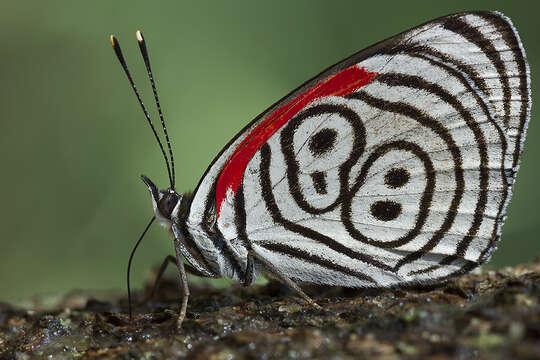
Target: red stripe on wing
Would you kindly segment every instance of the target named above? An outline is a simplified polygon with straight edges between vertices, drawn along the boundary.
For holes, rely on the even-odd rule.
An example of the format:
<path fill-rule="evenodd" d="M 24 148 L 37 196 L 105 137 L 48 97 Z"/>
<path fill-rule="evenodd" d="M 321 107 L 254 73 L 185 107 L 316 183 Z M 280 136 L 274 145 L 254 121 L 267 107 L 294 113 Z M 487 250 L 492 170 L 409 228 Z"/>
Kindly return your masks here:
<path fill-rule="evenodd" d="M 328 96 L 344 96 L 352 93 L 359 88 L 367 84 L 373 80 L 377 73 L 367 71 L 363 68 L 353 65 L 332 76 L 315 86 L 307 90 L 273 112 L 254 129 L 245 138 L 236 148 L 229 158 L 221 173 L 217 182 L 216 191 L 216 203 L 219 218 L 221 206 L 226 197 L 228 189 L 231 189 L 235 194 L 242 181 L 244 172 L 250 160 L 261 146 L 296 114 L 314 100 Z"/>

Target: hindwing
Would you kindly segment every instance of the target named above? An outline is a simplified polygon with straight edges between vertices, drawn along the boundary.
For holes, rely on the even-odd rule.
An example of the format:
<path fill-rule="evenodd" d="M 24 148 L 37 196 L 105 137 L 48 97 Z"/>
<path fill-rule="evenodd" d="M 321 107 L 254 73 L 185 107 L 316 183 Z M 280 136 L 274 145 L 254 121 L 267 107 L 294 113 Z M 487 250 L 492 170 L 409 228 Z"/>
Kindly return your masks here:
<path fill-rule="evenodd" d="M 442 17 L 383 41 L 350 57 L 326 70 L 273 105 L 244 128 L 213 161 L 198 185 L 189 213 L 188 226 L 219 235 L 221 240 L 207 245 L 228 253 L 234 278 L 244 270 L 248 248 L 252 248 L 294 280 L 345 286 L 388 286 L 411 282 L 435 282 L 469 270 L 486 261 L 496 247 L 516 173 L 530 114 L 530 77 L 524 51 L 518 35 L 509 19 L 497 12 L 469 12 Z"/>

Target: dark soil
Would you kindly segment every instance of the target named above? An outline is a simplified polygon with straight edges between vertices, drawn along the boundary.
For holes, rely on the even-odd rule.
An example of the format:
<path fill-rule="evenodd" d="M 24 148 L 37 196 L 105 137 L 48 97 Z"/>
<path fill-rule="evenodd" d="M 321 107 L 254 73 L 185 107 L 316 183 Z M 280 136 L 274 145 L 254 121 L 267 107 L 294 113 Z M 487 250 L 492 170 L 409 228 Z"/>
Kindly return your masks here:
<path fill-rule="evenodd" d="M 187 317 L 181 330 L 176 328 L 178 286 L 171 280 L 165 280 L 155 298 L 137 306 L 133 322 L 126 314 L 127 304 L 125 296 L 113 295 L 97 300 L 87 295 L 73 293 L 46 307 L 35 305 L 34 310 L 21 309 L 14 305 L 0 303 L 0 359 L 32 359 L 46 357 L 56 359 L 113 359 L 245 359 L 425 359 L 540 359 L 540 262 L 501 270 L 467 275 L 436 288 L 396 290 L 355 290 L 339 288 L 305 287 L 324 310 L 312 309 L 277 283 L 245 288 L 234 286 L 220 290 L 207 285 L 192 285 Z"/>

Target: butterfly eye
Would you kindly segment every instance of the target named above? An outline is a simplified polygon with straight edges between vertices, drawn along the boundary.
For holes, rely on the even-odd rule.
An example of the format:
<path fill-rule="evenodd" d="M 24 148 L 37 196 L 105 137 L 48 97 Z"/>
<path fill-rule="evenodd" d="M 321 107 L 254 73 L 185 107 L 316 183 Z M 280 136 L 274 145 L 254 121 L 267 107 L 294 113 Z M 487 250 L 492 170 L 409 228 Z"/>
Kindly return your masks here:
<path fill-rule="evenodd" d="M 162 197 L 158 204 L 158 208 L 160 212 L 165 218 L 170 219 L 171 214 L 177 203 L 179 199 L 178 195 L 174 193 L 167 193 L 166 195 Z"/>

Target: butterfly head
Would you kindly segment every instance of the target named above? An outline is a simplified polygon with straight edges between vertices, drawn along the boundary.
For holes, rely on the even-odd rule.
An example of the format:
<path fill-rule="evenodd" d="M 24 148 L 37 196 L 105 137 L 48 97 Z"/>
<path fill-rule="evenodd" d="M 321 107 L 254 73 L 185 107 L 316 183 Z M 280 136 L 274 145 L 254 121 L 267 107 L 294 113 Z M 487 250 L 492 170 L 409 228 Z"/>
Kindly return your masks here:
<path fill-rule="evenodd" d="M 141 175 L 141 178 L 148 188 L 150 192 L 153 207 L 156 218 L 162 226 L 169 228 L 173 222 L 178 220 L 179 212 L 183 197 L 174 190 L 170 188 L 163 190 L 159 190 L 155 185 L 148 177 Z"/>

